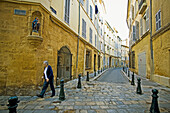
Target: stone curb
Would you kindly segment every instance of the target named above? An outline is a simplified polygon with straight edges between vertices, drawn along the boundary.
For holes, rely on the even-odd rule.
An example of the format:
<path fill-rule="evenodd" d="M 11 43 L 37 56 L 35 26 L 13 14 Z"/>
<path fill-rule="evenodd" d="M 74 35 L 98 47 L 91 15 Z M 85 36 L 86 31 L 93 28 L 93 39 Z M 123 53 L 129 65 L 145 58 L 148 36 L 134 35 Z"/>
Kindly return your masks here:
<path fill-rule="evenodd" d="M 122 70 L 121 71 L 125 77 L 130 81 L 128 82 L 131 82 L 130 77 L 128 77 L 126 73 Z"/>
<path fill-rule="evenodd" d="M 91 81 L 93 81 L 100 77 L 101 75 L 105 73 L 108 69 L 105 70 L 101 73 L 99 74 L 95 77 L 90 80 Z M 109 69 L 110 69 L 110 68 L 109 67 Z"/>

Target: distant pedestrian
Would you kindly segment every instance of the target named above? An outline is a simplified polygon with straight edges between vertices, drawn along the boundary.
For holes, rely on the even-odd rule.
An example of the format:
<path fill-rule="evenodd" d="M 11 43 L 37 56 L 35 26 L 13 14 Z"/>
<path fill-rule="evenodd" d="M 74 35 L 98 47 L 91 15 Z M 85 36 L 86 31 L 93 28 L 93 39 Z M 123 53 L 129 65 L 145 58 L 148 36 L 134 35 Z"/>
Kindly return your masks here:
<path fill-rule="evenodd" d="M 55 96 L 55 91 L 53 83 L 54 79 L 53 73 L 52 69 L 50 65 L 48 65 L 48 61 L 45 61 L 43 62 L 44 66 L 44 79 L 45 79 L 41 93 L 38 95 L 36 96 L 43 98 L 46 90 L 47 89 L 49 84 L 50 84 L 50 87 L 52 91 L 52 93 L 51 97 Z"/>

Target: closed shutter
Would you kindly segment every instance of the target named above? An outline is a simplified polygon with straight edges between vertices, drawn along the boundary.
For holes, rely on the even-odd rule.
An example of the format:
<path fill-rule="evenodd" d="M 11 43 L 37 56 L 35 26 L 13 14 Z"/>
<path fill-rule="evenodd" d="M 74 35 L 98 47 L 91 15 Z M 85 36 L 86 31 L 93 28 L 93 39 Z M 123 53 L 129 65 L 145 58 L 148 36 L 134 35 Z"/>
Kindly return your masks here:
<path fill-rule="evenodd" d="M 86 0 L 86 11 L 88 15 L 89 7 L 89 0 Z"/>
<path fill-rule="evenodd" d="M 64 16 L 65 23 L 66 21 L 69 25 L 69 21 L 70 11 L 70 0 L 65 0 L 65 18 Z"/>
<path fill-rule="evenodd" d="M 95 48 L 97 45 L 97 36 L 95 34 Z"/>
<path fill-rule="evenodd" d="M 134 22 L 136 23 L 136 38 L 138 41 L 139 37 L 139 22 L 138 21 Z"/>
<path fill-rule="evenodd" d="M 149 6 L 146 11 L 146 31 L 150 30 L 149 29 L 149 24 L 150 26 L 149 21 Z"/>
<path fill-rule="evenodd" d="M 90 17 L 92 20 L 92 14 L 93 16 L 92 11 L 92 6 L 90 4 Z"/>
<path fill-rule="evenodd" d="M 133 26 L 133 41 L 135 41 L 136 35 L 136 26 Z"/>
<path fill-rule="evenodd" d="M 144 35 L 143 34 L 143 21 L 141 17 L 140 22 L 140 36 Z"/>

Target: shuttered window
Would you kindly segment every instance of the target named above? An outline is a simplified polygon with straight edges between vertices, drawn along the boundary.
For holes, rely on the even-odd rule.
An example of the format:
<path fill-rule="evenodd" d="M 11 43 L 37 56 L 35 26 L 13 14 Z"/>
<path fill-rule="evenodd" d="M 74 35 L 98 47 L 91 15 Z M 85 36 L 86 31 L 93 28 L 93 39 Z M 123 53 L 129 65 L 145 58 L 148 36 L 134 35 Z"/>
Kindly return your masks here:
<path fill-rule="evenodd" d="M 88 15 L 89 12 L 89 0 L 86 0 L 86 11 Z"/>
<path fill-rule="evenodd" d="M 92 68 L 91 67 L 91 55 L 92 55 L 90 50 L 86 50 L 86 69 Z"/>
<path fill-rule="evenodd" d="M 67 22 L 69 24 L 70 11 L 70 0 L 65 0 L 65 13 L 64 18 L 65 22 Z"/>
<path fill-rule="evenodd" d="M 90 27 L 90 40 L 89 40 L 91 44 L 92 42 L 92 29 Z"/>
<path fill-rule="evenodd" d="M 93 12 L 91 11 L 93 10 L 91 4 L 90 6 L 90 17 L 92 21 Z"/>
<path fill-rule="evenodd" d="M 97 45 L 97 36 L 95 34 L 95 48 Z"/>
<path fill-rule="evenodd" d="M 161 27 L 161 11 L 159 10 L 156 14 L 156 31 L 160 29 Z"/>
<path fill-rule="evenodd" d="M 140 36 L 144 35 L 143 34 L 143 21 L 141 17 L 140 22 Z"/>
<path fill-rule="evenodd" d="M 150 26 L 149 21 L 149 8 L 147 8 L 146 13 L 146 31 L 150 30 L 149 29 L 149 24 Z"/>
<path fill-rule="evenodd" d="M 133 26 L 133 41 L 135 41 L 136 37 L 136 26 Z"/>
<path fill-rule="evenodd" d="M 84 19 L 82 19 L 82 35 L 85 39 L 86 37 L 86 21 L 85 23 Z"/>
<path fill-rule="evenodd" d="M 136 69 L 135 68 L 135 53 L 136 52 L 132 51 L 132 68 Z"/>
<path fill-rule="evenodd" d="M 136 27 L 136 40 L 140 39 L 139 38 L 139 22 L 137 21 L 135 21 Z"/>

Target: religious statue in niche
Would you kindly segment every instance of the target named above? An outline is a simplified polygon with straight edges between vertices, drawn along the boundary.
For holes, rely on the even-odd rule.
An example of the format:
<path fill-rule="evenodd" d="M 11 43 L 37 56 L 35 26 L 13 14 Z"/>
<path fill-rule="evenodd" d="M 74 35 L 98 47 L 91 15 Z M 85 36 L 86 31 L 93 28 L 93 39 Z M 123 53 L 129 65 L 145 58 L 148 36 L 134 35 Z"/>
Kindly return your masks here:
<path fill-rule="evenodd" d="M 37 16 L 32 23 L 32 28 L 33 32 L 37 32 L 38 33 L 40 25 L 38 18 Z"/>

